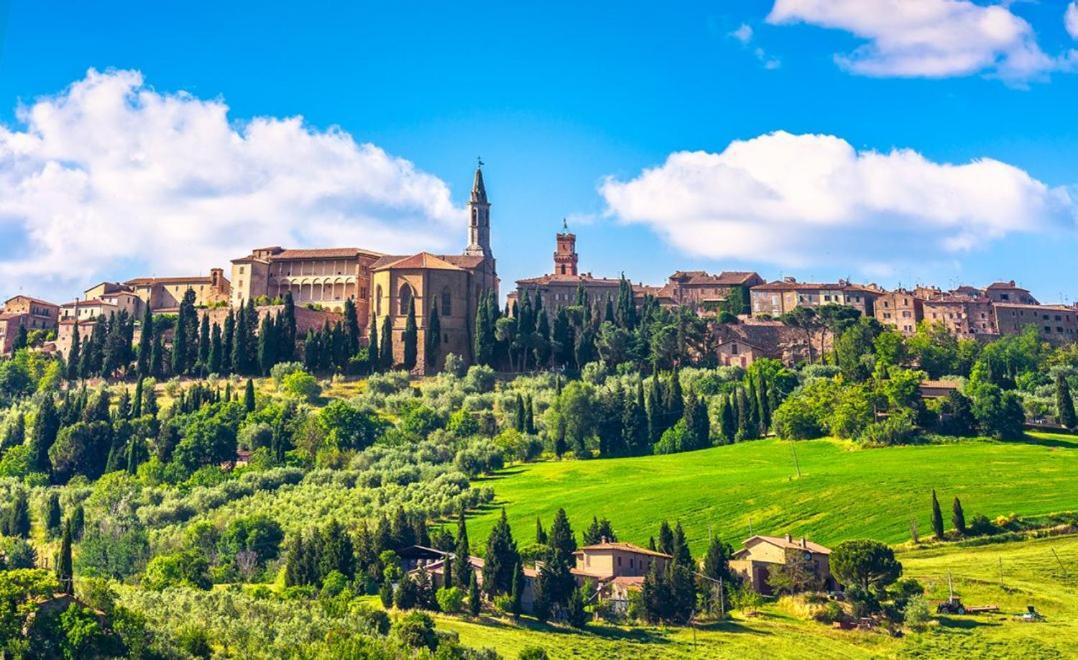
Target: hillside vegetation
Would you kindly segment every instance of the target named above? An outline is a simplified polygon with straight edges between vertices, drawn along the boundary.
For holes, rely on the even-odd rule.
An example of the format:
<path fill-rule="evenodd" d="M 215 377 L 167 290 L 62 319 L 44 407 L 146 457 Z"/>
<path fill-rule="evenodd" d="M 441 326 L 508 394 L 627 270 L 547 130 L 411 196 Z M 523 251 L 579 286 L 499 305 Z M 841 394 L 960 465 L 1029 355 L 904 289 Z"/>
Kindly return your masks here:
<path fill-rule="evenodd" d="M 930 493 L 934 487 L 943 501 L 959 495 L 968 514 L 1033 516 L 1078 509 L 1078 436 L 1031 433 L 1025 442 L 965 441 L 945 444 L 859 449 L 853 443 L 827 439 L 792 443 L 772 439 L 678 454 L 591 461 L 557 461 L 513 466 L 480 483 L 494 488 L 495 504 L 506 507 L 514 531 L 526 539 L 539 516 L 546 521 L 562 506 L 573 520 L 590 520 L 593 515 L 610 518 L 621 539 L 645 544 L 663 519 L 682 521 L 694 554 L 706 549 L 708 530 L 735 544 L 752 533 L 804 535 L 824 544 L 865 537 L 898 544 L 910 539 L 910 519 L 914 519 L 923 538 L 931 536 Z M 499 512 L 495 505 L 476 518 L 473 526 L 483 539 Z"/>

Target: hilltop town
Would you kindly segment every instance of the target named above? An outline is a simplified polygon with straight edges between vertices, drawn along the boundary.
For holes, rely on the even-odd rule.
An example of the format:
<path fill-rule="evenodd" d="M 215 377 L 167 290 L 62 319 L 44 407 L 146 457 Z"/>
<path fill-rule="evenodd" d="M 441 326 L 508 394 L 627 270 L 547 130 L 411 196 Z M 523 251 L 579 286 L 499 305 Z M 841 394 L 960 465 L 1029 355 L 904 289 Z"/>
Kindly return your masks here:
<path fill-rule="evenodd" d="M 498 300 L 500 285 L 491 244 L 490 205 L 481 168 L 477 168 L 467 208 L 469 220 L 466 248 L 459 254 L 391 255 L 356 247 L 299 248 L 261 247 L 231 261 L 229 276 L 218 266 L 205 275 L 138 277 L 121 282 L 102 282 L 87 288 L 81 298 L 61 304 L 22 294 L 7 299 L 0 313 L 0 355 L 27 344 L 67 358 L 77 337 L 88 339 L 97 321 L 122 316 L 136 321 L 150 315 L 178 315 L 184 296 L 190 291 L 199 317 L 222 327 L 229 312 L 253 303 L 259 317 L 279 312 L 287 296 L 295 307 L 299 337 L 340 321 L 347 305 L 355 312 L 360 343 L 369 345 L 371 327 L 393 339 L 393 362 L 404 363 L 404 337 L 410 312 L 414 317 L 417 355 L 412 362 L 417 371 L 440 370 L 447 355 L 455 354 L 472 363 L 477 313 L 489 296 Z M 872 283 L 799 281 L 789 276 L 771 282 L 755 272 L 676 271 L 662 284 L 633 283 L 624 278 L 600 277 L 581 270 L 575 236 L 565 225 L 556 235 L 551 273 L 519 280 L 507 297 L 506 314 L 511 314 L 524 302 L 544 310 L 548 329 L 561 309 L 586 302 L 600 315 L 628 294 L 637 308 L 647 305 L 687 310 L 709 321 L 719 364 L 746 367 L 760 357 L 776 358 L 791 366 L 827 349 L 806 339 L 805 326 L 813 326 L 812 313 L 828 306 L 846 306 L 908 337 L 924 322 L 938 324 L 954 337 L 986 341 L 1034 327 L 1042 339 L 1057 346 L 1078 340 L 1078 304 L 1043 304 L 1013 280 L 946 290 L 927 285 L 888 291 Z M 433 349 L 438 355 L 433 361 L 425 354 Z M 429 338 L 436 324 L 438 339 Z"/>

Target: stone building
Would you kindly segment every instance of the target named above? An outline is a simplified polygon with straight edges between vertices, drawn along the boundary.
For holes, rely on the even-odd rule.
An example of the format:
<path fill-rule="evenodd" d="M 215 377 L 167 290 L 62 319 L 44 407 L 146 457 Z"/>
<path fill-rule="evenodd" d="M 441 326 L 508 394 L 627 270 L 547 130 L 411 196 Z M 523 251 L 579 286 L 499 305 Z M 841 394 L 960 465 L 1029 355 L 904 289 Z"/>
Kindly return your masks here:
<path fill-rule="evenodd" d="M 754 317 L 764 316 L 777 317 L 798 307 L 809 307 L 814 308 L 830 304 L 846 305 L 855 308 L 864 316 L 874 316 L 874 301 L 885 292 L 874 285 L 860 285 L 841 280 L 835 283 L 814 283 L 798 282 L 794 277 L 787 277 L 782 280 L 755 286 L 750 289 L 751 312 Z"/>
<path fill-rule="evenodd" d="M 901 288 L 893 291 L 881 294 L 876 300 L 874 305 L 875 317 L 880 323 L 892 329 L 905 335 L 911 335 L 915 333 L 918 325 L 924 318 L 923 301 L 913 292 Z"/>
<path fill-rule="evenodd" d="M 376 321 L 379 332 L 388 317 L 390 324 L 394 362 L 404 362 L 404 332 L 410 307 L 414 304 L 417 328 L 417 370 L 426 370 L 427 331 L 433 311 L 437 309 L 441 331 L 437 361 L 431 367 L 440 368 L 447 354 L 454 353 L 468 361 L 472 359 L 472 329 L 478 304 L 488 292 L 498 295 L 499 282 L 490 242 L 490 208 L 481 167 L 476 169 L 468 207 L 469 223 L 469 242 L 462 255 L 436 255 L 426 252 L 410 255 L 382 255 L 370 265 L 371 279 L 370 313 Z"/>
<path fill-rule="evenodd" d="M 342 311 L 346 300 L 353 299 L 361 322 L 366 319 L 369 312 L 371 265 L 383 254 L 359 248 L 284 249 L 278 246 L 254 249 L 249 255 L 232 260 L 231 305 L 236 308 L 249 300 L 264 297 L 271 300 L 283 298 L 286 293 L 291 292 L 296 306 L 316 305 L 334 311 Z"/>
<path fill-rule="evenodd" d="M 751 319 L 744 322 L 725 324 L 712 324 L 711 329 L 715 337 L 716 354 L 720 365 L 727 366 L 735 366 L 746 368 L 760 358 L 778 359 L 787 366 L 794 366 L 800 363 L 809 361 L 813 356 L 810 346 L 818 337 L 807 337 L 804 330 L 788 326 L 778 321 L 773 321 Z M 826 337 L 821 337 L 825 347 L 830 347 Z"/>
<path fill-rule="evenodd" d="M 769 596 L 772 592 L 769 580 L 774 571 L 792 562 L 803 562 L 816 580 L 818 589 L 822 590 L 834 588 L 835 582 L 831 575 L 829 559 L 832 550 L 803 538 L 795 539 L 788 535 L 782 537 L 758 536 L 752 537 L 745 541 L 742 548 L 733 553 L 729 563 L 730 569 L 742 577 L 755 591 Z"/>
<path fill-rule="evenodd" d="M 186 291 L 191 288 L 195 294 L 195 305 L 199 307 L 225 304 L 229 301 L 230 283 L 224 276 L 224 271 L 220 268 L 212 268 L 208 276 L 150 277 L 143 277 L 127 280 L 122 284 L 154 312 L 169 312 L 178 310 Z M 113 291 L 103 291 L 101 296 L 104 300 Z M 87 292 L 87 298 L 91 297 L 92 289 Z"/>
<path fill-rule="evenodd" d="M 25 295 L 18 295 L 7 300 L 0 312 L 0 354 L 6 354 L 10 352 L 11 348 L 18 336 L 21 328 L 26 328 L 27 332 L 34 330 L 47 330 L 56 328 L 59 315 L 59 306 L 52 303 Z"/>
<path fill-rule="evenodd" d="M 1029 324 L 1036 327 L 1041 338 L 1056 345 L 1078 341 L 1078 308 L 1061 305 L 1044 305 L 998 302 L 993 305 L 996 327 L 999 333 L 1004 335 L 1021 333 Z"/>
<path fill-rule="evenodd" d="M 999 303 L 1014 303 L 1028 305 L 1039 305 L 1038 301 L 1032 296 L 1028 290 L 1017 286 L 1014 280 L 1006 282 L 996 282 L 988 286 L 984 291 L 984 295 L 994 302 Z"/>
<path fill-rule="evenodd" d="M 748 301 L 750 288 L 766 283 L 756 272 L 724 271 L 716 275 L 701 271 L 678 271 L 669 276 L 667 283 L 660 292 L 658 296 L 668 296 L 675 305 L 687 306 L 700 313 L 717 312 L 732 293 L 744 296 L 744 300 Z"/>
<path fill-rule="evenodd" d="M 949 333 L 961 338 L 988 338 L 998 334 L 992 300 L 985 296 L 945 295 L 939 297 L 923 301 L 923 319 L 929 323 L 942 323 Z"/>
<path fill-rule="evenodd" d="M 509 295 L 509 305 L 521 301 L 526 293 L 533 303 L 537 295 L 541 297 L 544 308 L 551 317 L 563 308 L 577 304 L 578 292 L 582 290 L 591 306 L 605 306 L 608 300 L 616 304 L 621 279 L 596 277 L 590 273 L 579 273 L 578 268 L 579 256 L 576 251 L 576 236 L 568 230 L 563 220 L 563 231 L 556 234 L 556 249 L 554 253 L 554 272 L 537 277 L 517 280 L 517 291 Z M 636 284 L 632 286 L 635 303 L 639 303 L 645 294 L 659 294 L 660 288 Z"/>

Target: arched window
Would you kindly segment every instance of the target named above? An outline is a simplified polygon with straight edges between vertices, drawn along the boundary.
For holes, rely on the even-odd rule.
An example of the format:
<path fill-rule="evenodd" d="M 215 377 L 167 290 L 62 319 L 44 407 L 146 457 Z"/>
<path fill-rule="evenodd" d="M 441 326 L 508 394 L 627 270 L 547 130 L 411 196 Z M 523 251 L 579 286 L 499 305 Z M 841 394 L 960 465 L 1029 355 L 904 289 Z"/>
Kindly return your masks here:
<path fill-rule="evenodd" d="M 382 289 L 381 285 L 377 285 L 375 291 L 375 312 L 376 316 L 380 316 L 382 313 Z"/>
<path fill-rule="evenodd" d="M 447 286 L 442 289 L 440 304 L 441 307 L 440 312 L 440 316 L 450 316 L 452 313 L 452 298 L 450 290 L 448 286 Z"/>
<path fill-rule="evenodd" d="M 399 309 L 398 314 L 403 316 L 404 315 L 408 315 L 413 296 L 413 292 L 411 287 L 407 283 L 403 283 L 400 288 L 398 297 L 399 301 Z"/>

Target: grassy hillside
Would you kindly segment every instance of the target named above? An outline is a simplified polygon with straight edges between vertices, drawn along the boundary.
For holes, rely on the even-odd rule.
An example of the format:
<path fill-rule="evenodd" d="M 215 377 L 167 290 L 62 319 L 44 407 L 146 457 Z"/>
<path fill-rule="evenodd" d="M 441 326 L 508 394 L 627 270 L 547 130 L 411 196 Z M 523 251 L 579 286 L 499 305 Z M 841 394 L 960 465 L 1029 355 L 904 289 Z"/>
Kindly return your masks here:
<path fill-rule="evenodd" d="M 484 619 L 478 622 L 438 616 L 438 628 L 457 631 L 463 643 L 476 647 L 493 647 L 507 657 L 514 657 L 524 647 L 534 645 L 546 648 L 551 657 L 599 658 L 620 657 L 708 658 L 749 657 L 797 658 L 924 657 L 1020 657 L 1067 658 L 1078 643 L 1078 536 L 970 548 L 949 547 L 900 553 L 906 574 L 922 582 L 933 605 L 947 596 L 947 573 L 951 574 L 955 590 L 968 605 L 995 604 L 1003 609 L 999 614 L 941 618 L 940 624 L 923 633 L 894 638 L 882 632 L 841 631 L 792 615 L 777 604 L 765 606 L 760 617 L 746 618 L 737 613 L 730 622 L 700 626 L 696 629 L 624 628 L 597 624 L 582 632 L 531 623 L 516 626 L 501 620 Z M 1031 603 L 1048 619 L 1042 623 L 1025 623 L 1013 620 Z M 1053 556 L 1052 548 L 1069 569 L 1066 577 Z M 999 583 L 999 565 L 1003 566 L 1003 587 Z"/>
<path fill-rule="evenodd" d="M 863 536 L 895 544 L 910 539 L 910 518 L 915 518 L 922 536 L 930 535 L 930 490 L 937 489 L 949 525 L 951 497 L 960 496 L 968 519 L 980 512 L 992 517 L 1013 513 L 1028 516 L 1078 509 L 1078 490 L 1072 477 L 1078 473 L 1078 437 L 1042 434 L 1022 442 L 965 441 L 952 444 L 865 449 L 831 439 L 792 443 L 769 439 L 673 455 L 601 460 L 549 462 L 513 467 L 479 484 L 494 487 L 497 504 L 504 504 L 519 540 L 531 541 L 537 515 L 547 524 L 558 507 L 564 507 L 578 532 L 593 515 L 609 517 L 622 540 L 644 543 L 663 519 L 682 521 L 696 554 L 704 551 L 709 529 L 734 543 L 748 536 L 751 527 L 754 533 L 805 535 L 826 545 Z M 477 516 L 471 526 L 472 538 L 485 539 L 498 511 L 494 508 Z M 795 476 L 794 451 L 802 476 Z"/>

